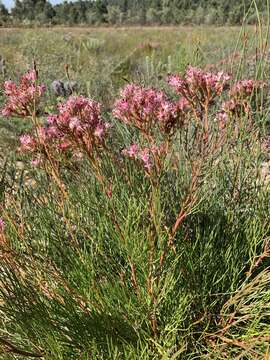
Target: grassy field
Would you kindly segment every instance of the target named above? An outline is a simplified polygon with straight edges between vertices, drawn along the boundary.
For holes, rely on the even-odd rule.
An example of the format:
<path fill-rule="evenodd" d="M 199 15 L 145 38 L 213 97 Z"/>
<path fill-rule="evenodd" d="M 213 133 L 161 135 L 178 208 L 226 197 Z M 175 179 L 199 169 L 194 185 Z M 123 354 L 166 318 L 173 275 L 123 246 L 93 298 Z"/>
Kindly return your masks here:
<path fill-rule="evenodd" d="M 31 67 L 35 58 L 38 65 L 41 78 L 49 90 L 46 95 L 52 103 L 56 101 L 51 89 L 51 83 L 55 80 L 67 80 L 65 65 L 69 64 L 69 73 L 71 80 L 77 82 L 78 92 L 94 98 L 102 102 L 104 106 L 110 107 L 120 89 L 128 82 L 138 82 L 147 86 L 159 86 L 169 73 L 183 71 L 189 63 L 195 66 L 212 66 L 217 69 L 221 68 L 230 72 L 235 71 L 253 77 L 256 66 L 254 58 L 257 49 L 262 46 L 261 36 L 265 38 L 266 28 L 261 35 L 257 28 L 249 27 L 245 29 L 225 27 L 202 27 L 194 28 L 180 27 L 148 28 L 134 27 L 132 28 L 65 28 L 43 29 L 0 29 L 1 62 L 0 71 L 0 80 L 15 79 Z M 14 125 L 0 119 L 1 125 L 2 150 L 7 149 L 6 144 L 14 145 L 14 139 L 22 130 L 16 121 Z M 251 56 L 242 56 L 247 54 Z"/>
<path fill-rule="evenodd" d="M 252 359 L 270 359 L 269 190 L 270 161 L 269 114 L 269 61 L 268 28 L 256 27 L 209 27 L 0 29 L 0 52 L 1 108 L 11 101 L 5 79 L 18 84 L 22 75 L 34 67 L 33 78 L 11 100 L 17 107 L 0 118 L 1 159 L 0 194 L 0 360 L 42 358 L 49 360 L 103 360 Z M 56 89 L 55 80 L 72 85 L 72 91 Z M 28 111 L 22 110 L 20 101 L 27 101 Z M 46 90 L 37 91 L 39 84 L 45 84 Z M 101 103 L 100 110 L 89 98 Z M 34 98 L 27 98 L 34 86 Z M 31 133 L 31 141 L 27 138 L 19 137 Z M 181 74 L 182 78 L 174 77 L 170 74 Z M 134 83 L 123 92 L 119 90 Z"/>

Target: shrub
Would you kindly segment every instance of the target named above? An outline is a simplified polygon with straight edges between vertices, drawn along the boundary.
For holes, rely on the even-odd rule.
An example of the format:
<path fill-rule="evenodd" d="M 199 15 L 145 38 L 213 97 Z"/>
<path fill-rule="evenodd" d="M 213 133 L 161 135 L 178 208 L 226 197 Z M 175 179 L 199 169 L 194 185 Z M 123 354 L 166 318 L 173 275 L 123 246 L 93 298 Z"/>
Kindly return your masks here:
<path fill-rule="evenodd" d="M 219 359 L 238 356 L 244 348 L 248 357 L 264 352 L 270 329 L 266 319 L 269 300 L 267 264 L 268 253 L 267 236 L 269 231 L 267 189 L 262 190 L 256 162 L 261 153 L 261 144 L 253 114 L 265 83 L 247 79 L 231 85 L 229 75 L 222 72 L 211 73 L 190 66 L 184 75 L 171 75 L 167 80 L 175 94 L 169 96 L 164 90 L 142 87 L 132 83 L 122 90 L 107 121 L 99 103 L 82 96 L 71 96 L 44 120 L 34 107 L 41 94 L 36 69 L 33 97 L 26 98 L 26 105 L 19 96 L 16 102 L 12 92 L 6 92 L 8 115 L 17 116 L 22 105 L 32 111 L 33 132 L 21 137 L 21 148 L 36 166 L 31 171 L 36 183 L 33 187 L 22 186 L 2 207 L 1 244 L 0 311 L 3 315 L 4 348 L 9 353 L 58 359 L 70 358 L 93 359 L 184 359 L 206 356 Z M 242 292 L 247 302 L 243 304 L 239 298 Z M 239 330 L 239 338 L 235 339 L 235 329 Z M 13 83 L 8 88 L 17 89 Z"/>

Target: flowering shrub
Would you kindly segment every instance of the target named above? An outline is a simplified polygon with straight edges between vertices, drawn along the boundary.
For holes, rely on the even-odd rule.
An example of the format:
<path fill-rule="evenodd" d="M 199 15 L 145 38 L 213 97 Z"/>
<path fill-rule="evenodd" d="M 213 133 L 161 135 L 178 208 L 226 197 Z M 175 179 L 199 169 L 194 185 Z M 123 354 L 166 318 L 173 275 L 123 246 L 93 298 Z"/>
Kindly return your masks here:
<path fill-rule="evenodd" d="M 71 96 L 65 103 L 58 105 L 58 114 L 48 116 L 48 128 L 46 129 L 46 133 L 49 138 L 57 141 L 59 143 L 56 145 L 62 149 L 67 149 L 72 148 L 76 150 L 85 150 L 88 154 L 92 154 L 93 151 L 102 145 L 106 132 L 109 126 L 110 125 L 104 122 L 101 116 L 101 108 L 100 104 L 90 99 L 85 98 L 82 96 Z"/>
<path fill-rule="evenodd" d="M 266 83 L 262 81 L 246 80 L 243 80 L 239 81 L 232 87 L 230 91 L 230 95 L 235 99 L 241 99 L 239 100 L 248 99 L 254 92 L 255 91 L 264 88 L 266 85 Z"/>
<path fill-rule="evenodd" d="M 14 342 L 27 339 L 28 351 L 16 353 L 37 357 L 50 357 L 58 347 L 62 358 L 136 358 L 142 354 L 157 359 L 197 356 L 198 338 L 202 338 L 201 353 L 207 356 L 207 343 L 212 347 L 231 331 L 230 345 L 236 334 L 231 328 L 238 323 L 238 316 L 242 316 L 241 325 L 242 329 L 258 315 L 256 309 L 247 320 L 247 308 L 240 315 L 229 300 L 227 309 L 228 317 L 224 317 L 224 304 L 245 276 L 251 253 L 255 253 L 269 231 L 269 196 L 261 196 L 255 183 L 254 154 L 258 149 L 256 136 L 250 136 L 250 130 L 257 129 L 251 120 L 253 101 L 253 92 L 264 88 L 263 83 L 243 80 L 230 87 L 230 77 L 223 72 L 211 73 L 190 66 L 184 75 L 171 75 L 168 80 L 176 93 L 171 97 L 164 91 L 132 84 L 122 90 L 111 114 L 120 124 L 110 131 L 111 125 L 103 119 L 101 104 L 83 96 L 70 96 L 44 119 L 36 110 L 44 88 L 37 84 L 36 72 L 31 71 L 23 77 L 20 85 L 8 85 L 16 90 L 6 91 L 7 101 L 3 113 L 9 116 L 32 117 L 33 131 L 20 137 L 20 151 L 30 156 L 32 166 L 40 166 L 32 172 L 37 178 L 36 184 L 16 192 L 14 199 L 0 209 L 6 224 L 0 218 L 0 294 L 5 299 L 1 304 L 1 313 L 7 314 L 7 330 L 11 333 L 16 326 Z M 253 262 L 252 267 L 257 270 L 269 253 L 267 247 L 265 253 Z M 63 84 L 55 83 L 59 95 L 66 95 Z M 14 95 L 25 85 L 23 100 Z M 248 300 L 240 306 L 249 307 L 253 299 Z M 263 146 L 269 151 L 269 138 Z M 20 350 L 11 345 L 7 351 Z M 263 306 L 262 314 L 270 310 Z M 245 133 L 247 123 L 252 126 Z M 148 350 L 137 350 L 146 345 Z M 244 141 L 238 135 L 242 130 Z M 222 354 L 227 355 L 222 345 Z"/>
<path fill-rule="evenodd" d="M 31 70 L 21 77 L 19 85 L 18 85 L 11 81 L 5 81 L 4 86 L 4 92 L 8 99 L 7 102 L 2 110 L 2 115 L 6 117 L 14 116 L 15 117 L 25 117 L 32 116 L 33 112 L 37 110 L 39 105 L 40 99 L 43 94 L 45 90 L 45 86 L 37 84 L 37 70 Z"/>
<path fill-rule="evenodd" d="M 247 116 L 251 117 L 252 108 L 251 103 L 252 98 L 255 93 L 263 89 L 266 85 L 266 83 L 261 81 L 247 80 L 238 81 L 230 90 L 229 95 L 230 99 L 223 102 L 221 111 L 218 115 L 218 117 L 222 122 L 227 121 L 230 117 L 235 119 L 240 118 L 242 114 L 246 114 Z"/>
<path fill-rule="evenodd" d="M 136 85 L 132 84 L 126 86 L 121 92 L 120 99 L 115 102 L 113 113 L 114 116 L 125 123 L 133 126 L 137 128 L 147 135 L 153 134 L 154 129 L 157 127 L 165 134 L 169 134 L 174 130 L 176 126 L 181 125 L 183 121 L 184 113 L 188 104 L 183 100 L 179 102 L 170 102 L 164 92 L 158 90 L 147 88 L 143 88 Z"/>
<path fill-rule="evenodd" d="M 20 149 L 23 152 L 34 152 L 38 154 L 48 155 L 47 149 L 51 152 L 54 157 L 56 153 L 70 151 L 77 156 L 82 152 L 87 154 L 89 157 L 93 157 L 93 152 L 103 146 L 106 134 L 109 124 L 103 121 L 101 117 L 101 108 L 99 103 L 81 96 L 72 96 L 65 102 L 58 105 L 58 113 L 49 115 L 47 119 L 47 125 L 43 127 L 38 127 L 32 136 L 29 134 L 21 136 L 20 140 L 21 144 Z"/>
<path fill-rule="evenodd" d="M 169 84 L 193 106 L 199 105 L 204 106 L 211 103 L 215 97 L 220 96 L 223 91 L 227 88 L 228 82 L 230 80 L 230 76 L 222 72 L 215 74 L 190 66 L 187 70 L 184 77 L 177 75 L 171 75 L 168 79 Z"/>
<path fill-rule="evenodd" d="M 115 102 L 112 113 L 115 118 L 128 125 L 136 128 L 142 135 L 141 140 L 122 151 L 123 155 L 141 164 L 148 175 L 154 169 L 160 169 L 169 149 L 172 137 L 178 130 L 185 131 L 191 126 L 197 127 L 195 144 L 198 148 L 191 151 L 200 152 L 206 147 L 201 142 L 207 143 L 211 129 L 217 120 L 220 129 L 225 129 L 230 120 L 237 119 L 243 110 L 251 116 L 251 106 L 249 100 L 255 90 L 260 90 L 266 85 L 262 81 L 246 80 L 239 81 L 230 88 L 229 84 L 230 76 L 223 72 L 213 73 L 189 66 L 184 76 L 170 74 L 168 81 L 180 98 L 173 100 L 163 91 L 151 88 L 146 88 L 133 84 L 128 85 L 121 91 L 119 99 Z M 20 141 L 20 151 L 33 154 L 34 159 L 32 163 L 36 165 L 43 159 L 56 158 L 63 153 L 71 155 L 73 159 L 82 158 L 84 154 L 93 160 L 105 143 L 110 125 L 102 119 L 101 110 L 101 105 L 95 101 L 81 96 L 71 96 L 64 102 L 59 104 L 56 113 L 48 115 L 46 125 L 39 125 L 36 120 L 36 110 L 45 89 L 43 85 L 38 85 L 37 70 L 31 70 L 22 77 L 19 86 L 9 80 L 4 85 L 7 102 L 2 111 L 4 116 L 33 117 L 35 129 L 32 133 L 21 136 Z M 65 88 L 61 82 L 54 82 L 54 86 L 59 90 L 59 86 Z M 215 110 L 218 103 L 222 104 L 220 110 Z M 228 98 L 224 102 L 220 101 L 227 94 Z"/>

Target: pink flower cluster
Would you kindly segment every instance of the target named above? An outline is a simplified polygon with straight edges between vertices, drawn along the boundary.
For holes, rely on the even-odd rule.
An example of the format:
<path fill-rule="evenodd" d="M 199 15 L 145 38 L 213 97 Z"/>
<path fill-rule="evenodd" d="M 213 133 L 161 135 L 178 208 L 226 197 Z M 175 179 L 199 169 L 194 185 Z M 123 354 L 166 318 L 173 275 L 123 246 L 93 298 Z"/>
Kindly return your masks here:
<path fill-rule="evenodd" d="M 213 130 L 209 124 L 210 117 L 215 117 L 219 124 L 220 129 L 225 129 L 230 119 L 236 118 L 244 113 L 252 117 L 252 107 L 249 98 L 255 90 L 265 87 L 265 82 L 250 80 L 243 80 L 238 82 L 229 90 L 228 82 L 231 77 L 223 72 L 212 73 L 190 66 L 182 77 L 178 75 L 171 75 L 168 80 L 169 84 L 175 89 L 180 96 L 177 101 L 170 100 L 163 91 L 151 88 L 146 88 L 133 84 L 127 85 L 121 92 L 120 97 L 114 104 L 113 115 L 121 121 L 138 129 L 146 142 L 145 147 L 134 144 L 123 150 L 123 155 L 140 163 L 148 174 L 153 168 L 157 170 L 162 169 L 161 163 L 164 159 L 165 146 L 154 145 L 163 141 L 167 148 L 170 144 L 171 136 L 177 127 L 181 127 L 194 117 L 202 121 L 203 125 L 197 128 L 203 132 L 202 142 L 206 143 L 209 138 L 209 132 Z M 73 157 L 80 160 L 85 154 L 92 159 L 102 148 L 106 148 L 105 140 L 110 125 L 103 120 L 101 114 L 101 105 L 94 100 L 80 96 L 70 96 L 65 102 L 59 104 L 57 113 L 48 115 L 46 126 L 40 126 L 35 123 L 35 128 L 32 134 L 26 134 L 20 137 L 20 151 L 34 155 L 32 164 L 36 165 L 46 157 L 55 158 L 62 153 L 66 153 L 67 158 Z M 32 115 L 39 103 L 46 87 L 37 84 L 37 70 L 31 70 L 22 77 L 19 85 L 7 80 L 4 85 L 7 102 L 2 112 L 3 115 L 25 117 Z M 229 99 L 223 103 L 221 108 L 217 113 L 211 109 L 216 97 L 220 96 L 228 88 Z"/>
<path fill-rule="evenodd" d="M 216 118 L 218 121 L 221 128 L 224 128 L 226 124 L 229 119 L 228 113 L 224 111 L 220 111 L 222 112 L 217 113 Z"/>
<path fill-rule="evenodd" d="M 229 92 L 230 99 L 222 103 L 222 110 L 218 113 L 217 117 L 223 124 L 229 119 L 229 115 L 240 116 L 244 112 L 250 115 L 251 111 L 251 106 L 248 100 L 255 90 L 259 90 L 266 86 L 266 83 L 261 81 L 257 81 L 250 79 L 252 80 L 243 80 L 239 81 L 233 86 Z"/>
<path fill-rule="evenodd" d="M 38 128 L 36 136 L 25 135 L 20 138 L 21 144 L 20 149 L 25 152 L 32 152 L 40 146 L 51 146 L 60 151 L 72 149 L 76 151 L 85 151 L 90 155 L 97 148 L 102 145 L 107 128 L 110 126 L 101 119 L 101 108 L 100 104 L 90 99 L 80 96 L 71 96 L 66 102 L 59 105 L 58 108 L 58 114 L 52 114 L 48 116 L 48 126 Z"/>
<path fill-rule="evenodd" d="M 150 172 L 153 166 L 154 162 L 154 158 L 156 157 L 160 158 L 165 151 L 164 147 L 162 146 L 152 145 L 151 147 L 147 147 L 141 148 L 136 144 L 132 144 L 129 148 L 127 148 L 122 151 L 123 155 L 135 160 L 141 161 L 144 167 L 147 172 Z"/>
<path fill-rule="evenodd" d="M 36 145 L 36 140 L 31 135 L 27 134 L 20 136 L 20 145 L 21 143 L 20 150 L 22 152 L 33 152 L 35 150 L 37 143 Z"/>
<path fill-rule="evenodd" d="M 174 75 L 169 76 L 168 83 L 181 95 L 186 99 L 193 105 L 197 101 L 204 103 L 207 99 L 208 102 L 212 101 L 215 97 L 220 95 L 226 87 L 229 80 L 230 80 L 230 76 L 222 71 L 215 74 L 210 72 L 206 72 L 199 68 L 189 66 L 184 76 Z"/>
<path fill-rule="evenodd" d="M 153 128 L 153 126 L 158 125 L 162 131 L 168 133 L 177 125 L 178 121 L 181 117 L 181 112 L 183 112 L 187 104 L 183 102 L 174 103 L 168 100 L 164 92 L 149 88 L 144 88 L 134 84 L 129 84 L 121 91 L 120 98 L 115 103 L 113 113 L 115 117 L 127 124 L 132 125 L 148 134 Z"/>
<path fill-rule="evenodd" d="M 269 152 L 270 150 L 270 136 L 269 136 L 264 140 L 263 145 L 263 149 L 267 152 Z"/>
<path fill-rule="evenodd" d="M 3 233 L 5 229 L 6 223 L 5 225 L 5 221 L 1 218 L 0 219 L 0 233 Z"/>
<path fill-rule="evenodd" d="M 232 97 L 239 98 L 244 99 L 242 98 L 247 98 L 251 96 L 255 90 L 260 89 L 261 89 L 266 86 L 266 83 L 262 81 L 248 80 L 240 80 L 242 81 L 238 81 L 232 88 L 230 92 L 230 94 Z"/>
<path fill-rule="evenodd" d="M 45 85 L 37 85 L 37 72 L 34 70 L 29 70 L 26 74 L 22 76 L 19 85 L 18 85 L 11 81 L 5 81 L 4 86 L 4 92 L 8 99 L 7 102 L 2 110 L 2 115 L 8 117 L 12 116 L 23 117 L 31 116 L 35 108 L 37 109 L 40 99 L 43 94 L 45 90 Z"/>

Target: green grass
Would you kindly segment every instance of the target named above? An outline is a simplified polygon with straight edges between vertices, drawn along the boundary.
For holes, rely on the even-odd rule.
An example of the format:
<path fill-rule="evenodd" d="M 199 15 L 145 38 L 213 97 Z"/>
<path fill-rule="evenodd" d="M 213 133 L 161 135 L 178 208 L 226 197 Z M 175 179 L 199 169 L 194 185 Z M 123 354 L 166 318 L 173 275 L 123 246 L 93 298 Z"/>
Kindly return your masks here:
<path fill-rule="evenodd" d="M 26 120 L 0 120 L 3 156 L 8 162 L 3 168 L 1 183 L 1 213 L 6 222 L 5 242 L 0 248 L 0 359 L 29 359 L 36 355 L 48 360 L 61 360 L 192 359 L 266 359 L 270 356 L 269 225 L 269 186 L 260 178 L 260 165 L 269 156 L 262 150 L 262 142 L 269 129 L 269 100 L 266 95 L 257 97 L 253 110 L 253 124 L 249 127 L 247 114 L 242 114 L 238 123 L 232 125 L 230 134 L 218 149 L 205 154 L 193 139 L 194 123 L 174 137 L 170 155 L 159 179 L 151 179 L 132 162 L 124 161 L 117 167 L 108 154 L 102 155 L 99 166 L 106 182 L 99 182 L 95 169 L 87 161 L 61 169 L 61 178 L 68 196 L 64 198 L 49 173 L 32 167 L 25 158 L 25 170 L 17 170 L 16 161 L 22 156 L 15 152 L 17 137 L 30 127 Z M 113 136 L 108 145 L 116 157 L 120 155 L 120 149 L 137 140 L 143 141 L 138 132 L 111 119 L 110 108 L 121 87 L 132 81 L 168 89 L 165 80 L 167 73 L 182 72 L 189 64 L 231 71 L 234 80 L 247 77 L 265 79 L 269 70 L 268 47 L 262 48 L 267 36 L 267 29 L 243 28 L 157 28 L 1 30 L 1 54 L 6 60 L 7 67 L 3 78 L 17 79 L 36 59 L 41 78 L 48 86 L 54 79 L 65 79 L 65 64 L 69 64 L 69 77 L 79 83 L 79 92 L 104 103 L 104 116 L 113 122 Z M 171 230 L 182 208 L 187 215 L 175 235 L 173 247 L 166 248 Z M 49 89 L 44 104 L 47 110 L 53 109 L 57 100 Z M 214 117 L 216 109 L 212 108 L 211 145 L 219 133 Z M 151 43 L 152 47 L 137 48 L 142 43 Z M 33 180 L 30 186 L 25 182 L 26 177 Z M 112 197 L 106 196 L 112 184 Z M 166 251 L 162 267 L 159 261 Z"/>

